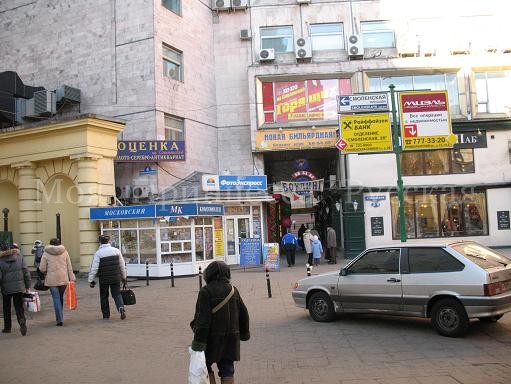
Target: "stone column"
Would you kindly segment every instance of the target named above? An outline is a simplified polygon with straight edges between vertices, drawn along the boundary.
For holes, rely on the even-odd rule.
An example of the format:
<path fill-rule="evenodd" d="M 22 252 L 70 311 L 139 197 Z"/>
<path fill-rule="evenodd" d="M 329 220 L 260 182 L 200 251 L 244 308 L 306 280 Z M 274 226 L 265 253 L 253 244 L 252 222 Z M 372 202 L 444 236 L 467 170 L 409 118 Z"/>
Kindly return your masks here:
<path fill-rule="evenodd" d="M 98 159 L 102 156 L 88 154 L 71 156 L 70 158 L 76 161 L 77 167 L 76 181 L 78 192 L 79 237 L 80 239 L 80 261 L 79 272 L 88 272 L 92 258 L 98 247 L 98 242 L 99 228 L 97 223 L 90 221 L 90 207 L 98 207 L 99 195 Z"/>
<path fill-rule="evenodd" d="M 12 164 L 11 167 L 16 168 L 18 173 L 18 186 L 19 216 L 20 246 L 22 254 L 27 257 L 26 262 L 27 266 L 32 266 L 34 261 L 34 257 L 31 252 L 34 241 L 40 237 L 41 205 L 39 199 L 36 171 L 36 163 L 26 162 Z"/>

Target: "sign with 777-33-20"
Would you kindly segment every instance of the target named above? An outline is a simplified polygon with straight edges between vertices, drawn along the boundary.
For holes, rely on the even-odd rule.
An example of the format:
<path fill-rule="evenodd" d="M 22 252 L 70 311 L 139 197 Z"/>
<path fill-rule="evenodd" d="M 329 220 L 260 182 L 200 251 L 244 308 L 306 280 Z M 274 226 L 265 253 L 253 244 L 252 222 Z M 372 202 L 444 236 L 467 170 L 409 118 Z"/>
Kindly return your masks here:
<path fill-rule="evenodd" d="M 400 92 L 401 133 L 403 140 L 403 150 L 409 150 L 433 149 L 446 148 L 452 148 L 456 141 L 456 137 L 452 132 L 447 91 L 430 91 L 426 92 Z"/>

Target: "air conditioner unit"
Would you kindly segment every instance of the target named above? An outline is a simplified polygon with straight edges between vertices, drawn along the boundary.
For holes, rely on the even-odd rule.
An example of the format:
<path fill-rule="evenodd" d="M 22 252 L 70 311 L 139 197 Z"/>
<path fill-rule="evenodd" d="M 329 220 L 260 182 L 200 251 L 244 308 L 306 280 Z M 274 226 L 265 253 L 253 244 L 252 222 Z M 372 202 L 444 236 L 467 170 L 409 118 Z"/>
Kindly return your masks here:
<path fill-rule="evenodd" d="M 232 8 L 237 9 L 246 9 L 248 6 L 248 0 L 231 0 L 231 4 Z"/>
<path fill-rule="evenodd" d="M 364 54 L 363 42 L 360 35 L 350 35 L 348 38 L 348 45 L 347 43 L 348 50 L 348 54 L 350 58 L 355 57 L 362 57 Z"/>
<path fill-rule="evenodd" d="M 116 196 L 119 199 L 130 199 L 131 197 L 132 192 L 131 187 L 130 185 L 126 185 L 124 186 L 115 188 Z"/>
<path fill-rule="evenodd" d="M 251 38 L 250 31 L 247 29 L 241 29 L 240 32 L 240 39 L 243 40 L 251 40 L 252 36 Z"/>
<path fill-rule="evenodd" d="M 62 103 L 66 101 L 69 102 L 76 103 L 80 103 L 81 99 L 81 93 L 80 89 L 75 88 L 65 85 L 63 85 L 56 90 L 56 99 L 57 103 Z"/>
<path fill-rule="evenodd" d="M 212 0 L 212 9 L 218 11 L 227 11 L 230 9 L 231 5 L 231 0 Z"/>
<path fill-rule="evenodd" d="M 297 4 L 310 4 L 311 2 L 311 0 L 297 0 Z"/>
<path fill-rule="evenodd" d="M 139 199 L 144 198 L 148 198 L 151 193 L 151 190 L 149 186 L 135 185 L 134 185 L 132 190 L 132 194 L 133 198 Z"/>
<path fill-rule="evenodd" d="M 27 100 L 26 104 L 25 117 L 38 117 L 43 116 L 48 117 L 54 115 L 56 112 L 56 102 L 55 93 L 50 91 L 44 90 L 40 91 L 34 92 L 32 99 Z"/>
<path fill-rule="evenodd" d="M 269 62 L 275 60 L 275 52 L 273 48 L 268 48 L 266 49 L 261 49 L 259 52 L 259 61 L 262 62 Z"/>
<path fill-rule="evenodd" d="M 310 38 L 306 37 L 301 37 L 296 40 L 295 49 L 295 55 L 297 60 L 309 59 L 312 58 L 312 50 Z"/>

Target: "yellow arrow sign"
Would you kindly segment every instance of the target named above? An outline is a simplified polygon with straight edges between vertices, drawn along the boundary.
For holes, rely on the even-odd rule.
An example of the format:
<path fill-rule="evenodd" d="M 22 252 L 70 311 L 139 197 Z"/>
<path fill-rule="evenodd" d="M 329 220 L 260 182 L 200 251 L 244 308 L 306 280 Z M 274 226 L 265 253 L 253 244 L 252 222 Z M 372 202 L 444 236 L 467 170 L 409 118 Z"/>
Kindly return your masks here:
<path fill-rule="evenodd" d="M 342 153 L 359 153 L 382 152 L 392 151 L 392 142 L 390 118 L 388 113 L 381 113 L 377 114 L 351 115 L 340 117 L 340 127 L 341 137 L 347 145 L 343 145 Z"/>

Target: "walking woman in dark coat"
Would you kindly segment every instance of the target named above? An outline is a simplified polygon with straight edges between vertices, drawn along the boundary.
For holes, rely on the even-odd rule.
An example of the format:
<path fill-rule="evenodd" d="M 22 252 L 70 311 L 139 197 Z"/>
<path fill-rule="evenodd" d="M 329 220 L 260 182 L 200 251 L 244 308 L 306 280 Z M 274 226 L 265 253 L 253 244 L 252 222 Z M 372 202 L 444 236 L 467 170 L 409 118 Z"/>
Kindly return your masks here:
<path fill-rule="evenodd" d="M 21 333 L 24 337 L 27 332 L 26 322 L 23 305 L 23 293 L 29 291 L 31 281 L 29 272 L 24 262 L 23 258 L 18 248 L 9 249 L 9 245 L 5 242 L 0 242 L 0 285 L 3 298 L 3 312 L 4 324 L 3 333 L 10 333 L 12 324 L 11 321 L 11 301 L 13 302 L 17 318 L 20 328 Z"/>
<path fill-rule="evenodd" d="M 195 351 L 205 351 L 206 362 L 210 378 L 210 383 L 215 384 L 215 377 L 211 365 L 216 362 L 222 383 L 234 383 L 234 361 L 240 361 L 240 340 L 245 341 L 250 339 L 249 324 L 249 315 L 238 291 L 230 282 L 231 275 L 229 267 L 222 261 L 214 261 L 204 270 L 204 278 L 206 285 L 199 291 L 194 319 L 191 324 L 194 333 L 194 337 L 191 348 Z"/>

